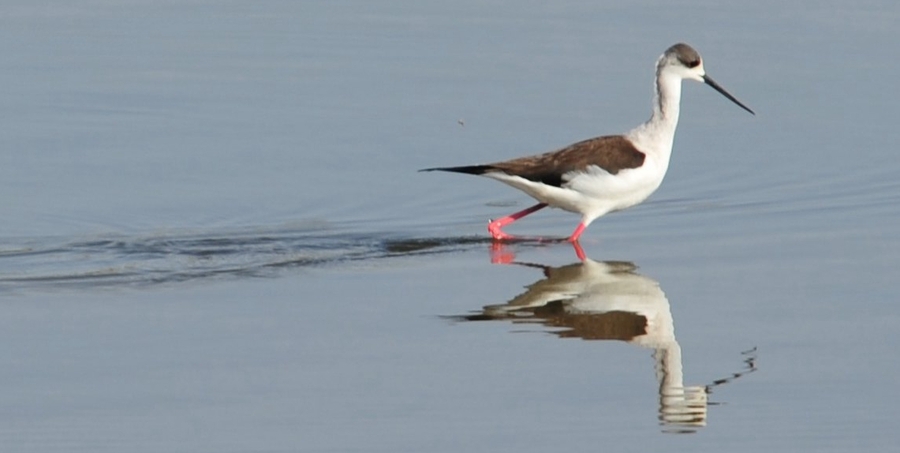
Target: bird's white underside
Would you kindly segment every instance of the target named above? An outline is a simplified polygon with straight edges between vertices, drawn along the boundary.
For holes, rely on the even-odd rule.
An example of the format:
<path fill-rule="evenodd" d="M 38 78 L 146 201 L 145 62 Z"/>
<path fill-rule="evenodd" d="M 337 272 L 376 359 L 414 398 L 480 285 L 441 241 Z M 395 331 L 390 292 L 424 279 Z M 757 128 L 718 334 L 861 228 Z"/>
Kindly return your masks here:
<path fill-rule="evenodd" d="M 659 168 L 663 163 L 658 160 L 648 156 L 643 165 L 635 169 L 620 170 L 615 176 L 597 166 L 590 166 L 583 171 L 574 171 L 564 174 L 562 187 L 556 187 L 501 172 L 487 172 L 484 176 L 503 182 L 526 193 L 537 200 L 559 209 L 582 214 L 582 222 L 587 225 L 597 218 L 608 213 L 633 206 L 643 201 L 659 187 L 666 170 Z"/>

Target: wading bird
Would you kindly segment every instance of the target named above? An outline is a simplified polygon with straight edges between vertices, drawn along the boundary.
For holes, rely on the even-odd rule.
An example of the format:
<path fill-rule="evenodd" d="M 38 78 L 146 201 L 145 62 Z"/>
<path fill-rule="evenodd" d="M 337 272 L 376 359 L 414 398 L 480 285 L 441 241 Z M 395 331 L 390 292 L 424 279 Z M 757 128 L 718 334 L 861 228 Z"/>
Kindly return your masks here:
<path fill-rule="evenodd" d="M 527 215 L 549 206 L 580 214 L 581 221 L 567 240 L 576 242 L 586 227 L 598 217 L 639 204 L 659 187 L 668 168 L 679 115 L 682 80 L 687 79 L 705 83 L 748 112 L 755 114 L 707 75 L 700 54 L 687 44 L 679 43 L 668 48 L 659 58 L 656 65 L 655 93 L 651 119 L 625 134 L 591 138 L 549 153 L 482 165 L 430 168 L 419 171 L 442 171 L 479 175 L 498 180 L 522 191 L 536 199 L 539 203 L 526 209 L 489 222 L 488 229 L 495 241 L 515 238 L 503 232 L 503 227 Z"/>

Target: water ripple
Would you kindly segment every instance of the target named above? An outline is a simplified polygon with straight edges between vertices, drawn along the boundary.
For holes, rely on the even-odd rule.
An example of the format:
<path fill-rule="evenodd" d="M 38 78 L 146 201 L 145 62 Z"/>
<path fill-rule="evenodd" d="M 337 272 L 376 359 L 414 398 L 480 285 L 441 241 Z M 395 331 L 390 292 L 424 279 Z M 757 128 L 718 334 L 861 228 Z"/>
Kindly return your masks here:
<path fill-rule="evenodd" d="M 288 268 L 319 267 L 351 262 L 433 253 L 448 253 L 487 242 L 484 237 L 412 238 L 397 237 L 390 234 L 350 234 L 324 230 L 295 229 L 267 230 L 243 230 L 172 233 L 145 235 L 80 238 L 33 238 L 0 241 L 0 291 L 11 292 L 23 289 L 84 288 L 127 286 L 137 287 L 219 277 L 273 277 Z"/>

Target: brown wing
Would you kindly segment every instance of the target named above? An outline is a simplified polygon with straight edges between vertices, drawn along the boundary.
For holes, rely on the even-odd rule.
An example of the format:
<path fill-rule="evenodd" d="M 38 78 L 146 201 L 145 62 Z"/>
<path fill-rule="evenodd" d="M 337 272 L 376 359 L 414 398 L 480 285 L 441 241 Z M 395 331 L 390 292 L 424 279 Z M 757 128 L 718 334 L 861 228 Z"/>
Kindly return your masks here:
<path fill-rule="evenodd" d="M 574 171 L 583 171 L 592 165 L 597 166 L 614 175 L 622 170 L 640 167 L 644 162 L 646 156 L 623 136 L 605 136 L 585 140 L 553 152 L 480 166 L 485 170 L 498 170 L 530 180 L 558 187 L 562 186 L 564 174 Z"/>

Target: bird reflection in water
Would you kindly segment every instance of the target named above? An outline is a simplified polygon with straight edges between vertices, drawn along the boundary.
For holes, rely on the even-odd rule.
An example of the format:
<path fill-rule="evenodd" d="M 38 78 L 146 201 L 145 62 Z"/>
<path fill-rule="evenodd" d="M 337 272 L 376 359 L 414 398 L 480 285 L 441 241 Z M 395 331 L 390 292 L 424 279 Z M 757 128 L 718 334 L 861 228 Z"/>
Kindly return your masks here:
<path fill-rule="evenodd" d="M 552 333 L 562 338 L 580 338 L 586 340 L 619 340 L 653 350 L 656 375 L 659 386 L 659 419 L 665 433 L 692 433 L 706 425 L 708 407 L 717 403 L 708 401 L 712 389 L 756 370 L 756 348 L 742 352 L 743 369 L 706 385 L 685 386 L 683 381 L 682 352 L 674 333 L 674 324 L 669 302 L 657 281 L 637 273 L 634 263 L 613 261 L 599 262 L 587 258 L 576 242 L 574 246 L 580 261 L 566 266 L 554 267 L 515 261 L 515 255 L 505 244 L 497 243 L 492 244 L 492 262 L 537 268 L 543 270 L 544 278 L 528 286 L 525 292 L 516 296 L 505 304 L 486 306 L 478 313 L 456 317 L 466 321 L 508 320 L 514 323 L 535 323 L 554 328 Z"/>

